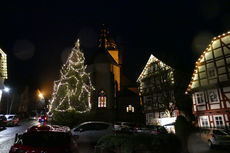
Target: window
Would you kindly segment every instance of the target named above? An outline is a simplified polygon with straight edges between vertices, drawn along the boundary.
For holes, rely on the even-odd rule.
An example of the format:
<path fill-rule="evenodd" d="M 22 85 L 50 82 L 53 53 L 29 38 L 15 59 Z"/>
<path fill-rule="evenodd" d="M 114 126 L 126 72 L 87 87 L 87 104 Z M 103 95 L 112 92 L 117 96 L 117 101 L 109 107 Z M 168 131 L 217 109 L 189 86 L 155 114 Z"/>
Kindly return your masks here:
<path fill-rule="evenodd" d="M 203 92 L 198 92 L 200 93 L 196 93 L 196 100 L 198 105 L 203 104 L 205 103 L 204 94 Z"/>
<path fill-rule="evenodd" d="M 95 129 L 95 125 L 93 123 L 90 123 L 82 125 L 78 128 L 82 130 L 80 131 L 87 131 L 94 130 Z"/>
<path fill-rule="evenodd" d="M 201 127 L 209 127 L 209 121 L 208 116 L 200 116 L 200 121 Z"/>
<path fill-rule="evenodd" d="M 134 112 L 134 107 L 131 105 L 130 105 L 126 107 L 126 112 Z"/>
<path fill-rule="evenodd" d="M 160 112 L 160 118 L 165 118 L 169 116 L 164 112 Z"/>
<path fill-rule="evenodd" d="M 95 129 L 98 130 L 104 130 L 108 128 L 109 126 L 109 124 L 99 123 L 95 123 Z"/>
<path fill-rule="evenodd" d="M 153 103 L 152 107 L 153 105 L 153 108 L 158 108 L 158 103 Z"/>
<path fill-rule="evenodd" d="M 215 69 L 209 69 L 208 72 L 208 76 L 209 78 L 213 78 L 216 77 L 216 73 Z"/>
<path fill-rule="evenodd" d="M 153 113 L 147 113 L 146 116 L 146 120 L 147 124 L 150 124 L 154 118 L 154 117 Z"/>
<path fill-rule="evenodd" d="M 218 93 L 217 90 L 210 90 L 209 92 L 208 90 L 209 100 L 211 103 L 218 102 L 219 101 L 218 97 Z"/>
<path fill-rule="evenodd" d="M 152 96 L 150 94 L 149 96 L 145 96 L 144 99 L 144 103 L 148 105 L 152 103 Z"/>
<path fill-rule="evenodd" d="M 214 118 L 216 128 L 217 127 L 224 127 L 224 124 L 223 115 L 215 115 Z"/>
<path fill-rule="evenodd" d="M 107 98 L 106 100 L 106 95 L 104 91 L 105 90 L 101 90 L 98 97 L 98 107 L 103 108 L 107 107 L 106 106 L 106 102 Z"/>

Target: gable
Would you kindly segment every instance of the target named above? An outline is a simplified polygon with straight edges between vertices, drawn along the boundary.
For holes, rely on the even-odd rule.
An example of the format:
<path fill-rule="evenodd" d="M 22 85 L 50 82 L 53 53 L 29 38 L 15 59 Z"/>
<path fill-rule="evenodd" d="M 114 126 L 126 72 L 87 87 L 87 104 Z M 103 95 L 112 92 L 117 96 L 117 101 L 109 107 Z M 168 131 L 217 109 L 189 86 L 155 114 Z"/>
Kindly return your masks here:
<path fill-rule="evenodd" d="M 166 70 L 171 69 L 172 71 L 172 68 L 161 61 L 151 54 L 149 59 L 147 63 L 141 73 L 137 80 L 137 82 L 141 82 L 141 80 L 150 75 L 150 73 L 156 72 L 160 69 L 162 68 L 162 69 Z M 154 65 L 155 67 L 155 69 L 153 70 L 151 69 L 151 65 Z"/>
<path fill-rule="evenodd" d="M 211 85 L 217 85 L 217 84 L 222 82 L 229 81 L 230 75 L 230 32 L 221 35 L 217 37 L 214 37 L 209 45 L 196 62 L 195 68 L 189 85 L 187 89 L 186 93 L 196 88 L 205 87 Z"/>

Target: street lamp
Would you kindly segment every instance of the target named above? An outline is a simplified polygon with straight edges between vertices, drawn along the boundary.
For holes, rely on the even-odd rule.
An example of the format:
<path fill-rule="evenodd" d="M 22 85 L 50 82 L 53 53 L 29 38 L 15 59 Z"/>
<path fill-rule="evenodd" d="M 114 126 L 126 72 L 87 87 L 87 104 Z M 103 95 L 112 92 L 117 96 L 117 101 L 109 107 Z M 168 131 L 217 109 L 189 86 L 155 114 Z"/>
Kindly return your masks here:
<path fill-rule="evenodd" d="M 6 87 L 5 86 L 3 91 L 7 93 L 7 109 L 6 114 L 8 114 L 8 110 L 9 96 L 10 88 Z"/>
<path fill-rule="evenodd" d="M 40 94 L 38 95 L 41 100 L 45 98 L 44 97 L 42 93 L 38 93 Z"/>
<path fill-rule="evenodd" d="M 4 90 L 7 94 L 10 90 L 10 88 L 6 87 L 4 87 Z"/>
<path fill-rule="evenodd" d="M 45 104 L 45 98 L 42 92 L 38 89 L 37 91 L 38 101 L 37 100 L 38 104 L 37 102 L 38 106 L 37 104 L 39 111 L 42 111 L 40 112 L 41 114 L 43 110 L 44 112 Z"/>

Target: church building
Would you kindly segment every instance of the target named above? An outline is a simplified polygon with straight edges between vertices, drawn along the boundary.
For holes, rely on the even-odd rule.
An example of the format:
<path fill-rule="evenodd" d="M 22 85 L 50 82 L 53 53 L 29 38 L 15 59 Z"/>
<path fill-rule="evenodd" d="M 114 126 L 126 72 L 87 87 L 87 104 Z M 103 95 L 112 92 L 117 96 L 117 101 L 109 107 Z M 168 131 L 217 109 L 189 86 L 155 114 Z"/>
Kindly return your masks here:
<path fill-rule="evenodd" d="M 90 74 L 92 83 L 95 89 L 92 93 L 91 96 L 92 111 L 101 112 L 113 113 L 114 117 L 119 115 L 117 114 L 127 113 L 127 109 L 131 106 L 131 110 L 137 108 L 139 103 L 137 88 L 135 85 L 131 88 L 130 84 L 132 84 L 131 81 L 126 78 L 122 73 L 122 56 L 121 52 L 115 42 L 109 34 L 109 33 L 104 26 L 102 27 L 98 42 L 98 46 L 95 53 L 92 57 L 87 63 L 87 70 Z M 129 90 L 129 94 L 125 93 L 123 92 Z"/>

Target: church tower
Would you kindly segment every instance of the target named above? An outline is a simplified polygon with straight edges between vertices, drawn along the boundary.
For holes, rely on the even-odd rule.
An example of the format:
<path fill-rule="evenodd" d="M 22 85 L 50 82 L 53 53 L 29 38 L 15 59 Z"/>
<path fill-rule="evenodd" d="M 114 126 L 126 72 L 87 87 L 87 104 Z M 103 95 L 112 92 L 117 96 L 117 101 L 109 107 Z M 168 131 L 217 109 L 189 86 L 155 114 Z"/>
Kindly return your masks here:
<path fill-rule="evenodd" d="M 101 112 L 109 111 L 111 112 L 115 109 L 117 104 L 117 100 L 116 99 L 121 87 L 121 79 L 120 64 L 121 66 L 120 54 L 114 41 L 109 35 L 108 31 L 106 29 L 103 24 L 103 26 L 100 33 L 98 41 L 98 45 L 94 55 L 90 61 L 89 62 L 87 69 L 88 72 L 90 72 L 91 76 L 92 83 L 95 89 L 92 94 L 91 100 L 92 104 L 92 109 Z"/>
<path fill-rule="evenodd" d="M 116 82 L 117 86 L 117 90 L 120 91 L 121 87 L 121 68 L 120 68 L 122 63 L 121 60 L 121 56 L 116 44 L 112 37 L 110 36 L 108 31 L 107 30 L 103 24 L 102 27 L 100 36 L 99 41 L 99 47 L 103 47 L 111 55 L 113 59 L 116 63 L 116 65 L 111 65 L 111 71 L 114 75 L 114 81 Z"/>

